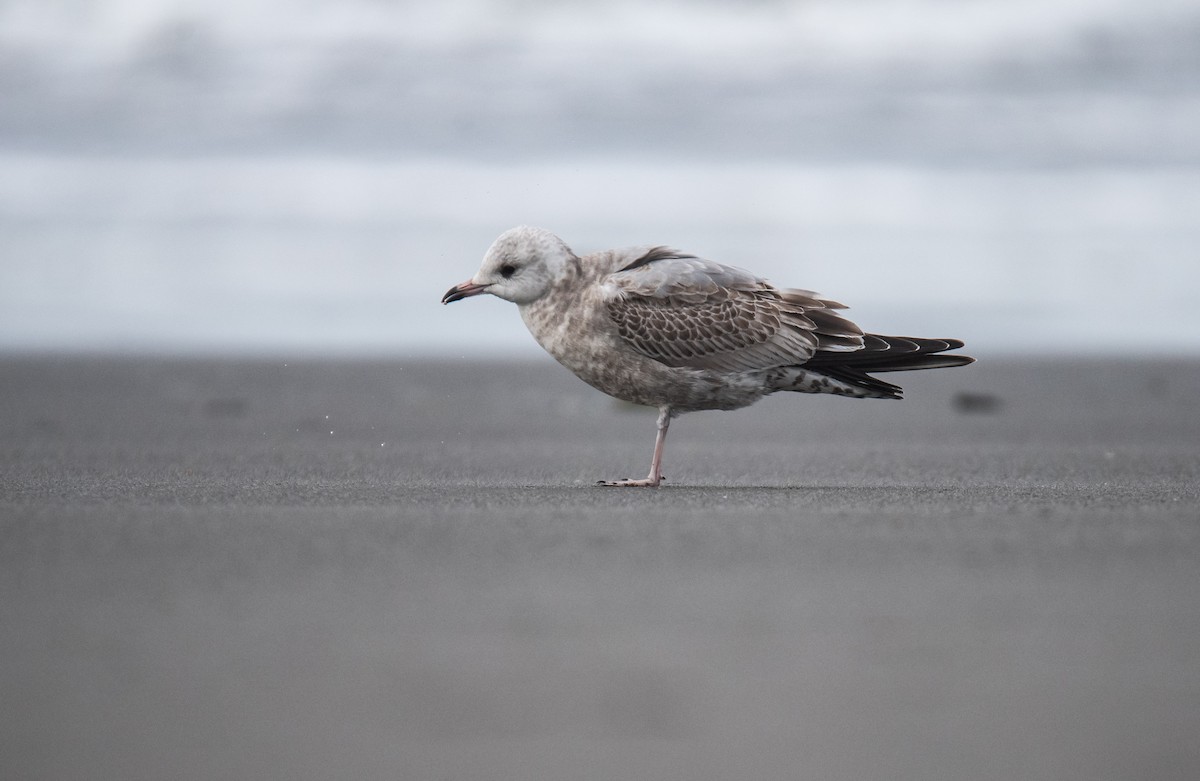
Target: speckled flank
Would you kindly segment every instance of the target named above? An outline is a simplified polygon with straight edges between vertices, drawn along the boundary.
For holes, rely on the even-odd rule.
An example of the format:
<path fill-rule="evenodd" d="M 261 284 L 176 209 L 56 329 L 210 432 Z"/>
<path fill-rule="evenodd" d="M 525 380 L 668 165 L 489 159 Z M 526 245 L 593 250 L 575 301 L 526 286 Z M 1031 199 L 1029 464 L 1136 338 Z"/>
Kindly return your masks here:
<path fill-rule="evenodd" d="M 880 392 L 858 387 L 817 372 L 807 370 L 800 367 L 783 367 L 769 372 L 765 380 L 766 384 L 774 391 L 786 391 L 807 393 L 831 394 L 857 398 L 895 398 L 894 394 Z"/>

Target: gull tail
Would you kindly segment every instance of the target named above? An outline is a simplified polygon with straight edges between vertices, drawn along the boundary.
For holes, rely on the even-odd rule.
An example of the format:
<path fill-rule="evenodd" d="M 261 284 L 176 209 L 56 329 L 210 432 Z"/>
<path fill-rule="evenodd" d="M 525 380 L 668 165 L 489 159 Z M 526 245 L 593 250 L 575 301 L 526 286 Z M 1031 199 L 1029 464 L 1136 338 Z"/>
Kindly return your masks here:
<path fill-rule="evenodd" d="M 931 339 L 865 334 L 862 349 L 849 352 L 820 350 L 801 367 L 806 377 L 798 377 L 791 387 L 785 386 L 778 389 L 805 392 L 821 392 L 867 398 L 902 398 L 902 387 L 873 377 L 871 373 L 919 370 L 963 366 L 974 362 L 974 358 L 964 355 L 947 355 L 942 353 L 963 347 L 963 342 L 955 339 Z"/>

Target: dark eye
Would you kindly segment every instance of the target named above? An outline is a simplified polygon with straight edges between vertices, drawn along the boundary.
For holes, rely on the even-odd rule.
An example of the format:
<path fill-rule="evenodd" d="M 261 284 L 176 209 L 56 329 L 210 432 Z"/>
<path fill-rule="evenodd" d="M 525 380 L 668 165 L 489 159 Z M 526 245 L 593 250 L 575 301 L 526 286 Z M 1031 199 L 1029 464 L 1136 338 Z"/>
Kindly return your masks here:
<path fill-rule="evenodd" d="M 516 271 L 516 267 L 510 264 L 505 264 L 500 267 L 499 271 L 502 277 L 506 278 L 510 278 L 514 275 Z"/>

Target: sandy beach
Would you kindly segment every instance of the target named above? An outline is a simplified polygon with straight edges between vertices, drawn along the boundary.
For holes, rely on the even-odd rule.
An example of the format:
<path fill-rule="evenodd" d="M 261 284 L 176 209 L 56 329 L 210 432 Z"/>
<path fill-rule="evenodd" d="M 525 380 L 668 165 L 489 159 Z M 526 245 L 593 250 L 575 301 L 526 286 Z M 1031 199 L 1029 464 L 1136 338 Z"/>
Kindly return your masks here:
<path fill-rule="evenodd" d="M 1196 779 L 1200 766 L 1200 362 L 990 361 L 959 369 L 899 377 L 909 397 L 900 403 L 780 394 L 742 412 L 685 415 L 671 426 L 661 490 L 597 489 L 595 480 L 644 475 L 653 441 L 653 413 L 600 396 L 553 363 L 30 357 L 0 358 L 0 776 L 17 779 L 413 779 L 418 781 L 815 779 L 945 781 Z"/>

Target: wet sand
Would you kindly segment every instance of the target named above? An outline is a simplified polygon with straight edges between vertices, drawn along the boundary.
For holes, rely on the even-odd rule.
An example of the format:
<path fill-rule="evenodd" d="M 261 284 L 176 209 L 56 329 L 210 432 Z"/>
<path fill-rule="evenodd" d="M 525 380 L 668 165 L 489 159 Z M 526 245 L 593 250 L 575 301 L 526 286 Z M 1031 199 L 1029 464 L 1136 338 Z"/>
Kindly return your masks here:
<path fill-rule="evenodd" d="M 643 475 L 653 441 L 653 413 L 613 403 L 550 363 L 0 358 L 0 776 L 25 779 L 642 779 L 1051 780 L 1196 779 L 1200 766 L 1200 363 L 1007 362 L 984 359 L 976 367 L 902 376 L 909 398 L 901 403 L 783 395 L 738 412 L 689 414 L 673 423 L 664 463 L 669 485 L 656 491 L 594 488 L 595 479 Z"/>

